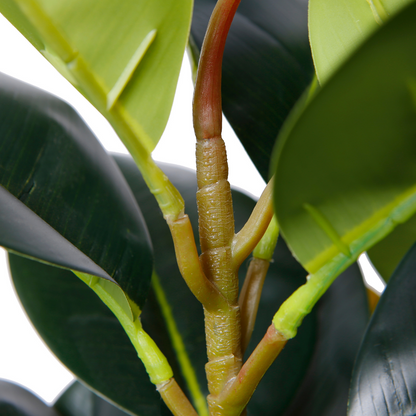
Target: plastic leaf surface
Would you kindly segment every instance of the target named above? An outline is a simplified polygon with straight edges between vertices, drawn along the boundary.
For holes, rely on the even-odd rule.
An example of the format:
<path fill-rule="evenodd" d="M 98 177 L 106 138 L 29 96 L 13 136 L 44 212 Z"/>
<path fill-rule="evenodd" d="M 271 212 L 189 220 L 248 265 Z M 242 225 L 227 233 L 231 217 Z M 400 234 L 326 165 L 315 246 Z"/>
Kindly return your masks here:
<path fill-rule="evenodd" d="M 100 277 L 117 282 L 133 301 L 142 306 L 149 287 L 152 267 L 151 247 L 144 220 L 127 184 L 114 162 L 107 154 L 75 111 L 65 103 L 51 95 L 3 75 L 0 78 L 0 196 L 2 209 L 0 216 L 1 229 L 0 244 L 9 250 L 51 264 Z"/>
<path fill-rule="evenodd" d="M 189 31 L 192 7 L 192 0 L 126 0 L 115 2 L 111 0 L 72 0 L 63 2 L 59 0 L 5 0 L 0 3 L 0 10 L 57 69 L 108 118 L 119 127 L 126 124 L 148 152 L 152 151 L 164 130 L 170 111 Z"/>
<path fill-rule="evenodd" d="M 251 158 L 264 179 L 268 179 L 268 170 L 271 151 L 277 135 L 289 112 L 301 94 L 311 81 L 314 74 L 307 33 L 307 0 L 286 0 L 282 1 L 264 0 L 260 2 L 253 0 L 246 0 L 241 2 L 231 27 L 224 53 L 222 83 L 223 110 L 225 115 Z M 214 0 L 196 0 L 191 31 L 191 42 L 194 60 L 197 61 L 210 14 L 216 3 Z"/>
<path fill-rule="evenodd" d="M 276 168 L 275 205 L 282 233 L 295 255 L 310 273 L 322 272 L 334 276 L 354 261 L 360 254 L 388 234 L 399 223 L 406 221 L 416 211 L 416 149 L 414 145 L 416 130 L 415 104 L 416 80 L 416 59 L 413 52 L 416 39 L 414 24 L 416 5 L 412 5 L 385 24 L 322 88 L 309 103 L 294 114 L 286 126 L 276 150 Z"/>
<path fill-rule="evenodd" d="M 416 341 L 416 312 L 414 298 L 416 287 L 416 245 L 409 251 L 393 275 L 377 306 L 368 328 L 359 352 L 353 373 L 349 403 L 348 416 L 412 415 L 416 413 L 416 366 L 414 345 Z"/>
<path fill-rule="evenodd" d="M 411 2 L 411 0 L 371 0 L 364 1 L 359 0 L 310 0 L 309 5 L 309 33 L 315 68 L 319 82 L 324 84 L 334 72 L 354 51 L 357 47 L 371 35 L 391 17 L 403 7 Z"/>

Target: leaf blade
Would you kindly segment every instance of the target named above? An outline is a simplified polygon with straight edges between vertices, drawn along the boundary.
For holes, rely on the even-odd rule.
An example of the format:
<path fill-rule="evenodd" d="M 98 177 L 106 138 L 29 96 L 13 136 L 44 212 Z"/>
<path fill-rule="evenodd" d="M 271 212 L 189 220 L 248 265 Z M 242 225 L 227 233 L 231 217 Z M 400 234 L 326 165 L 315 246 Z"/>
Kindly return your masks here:
<path fill-rule="evenodd" d="M 367 415 L 384 414 L 388 415 L 413 414 L 416 408 L 416 397 L 413 390 L 416 384 L 413 346 L 415 337 L 415 315 L 413 294 L 415 285 L 414 271 L 415 263 L 415 245 L 409 251 L 393 275 L 376 308 L 362 343 L 353 372 L 349 402 L 348 415 L 366 414 Z"/>
<path fill-rule="evenodd" d="M 112 277 L 139 306 L 143 304 L 150 282 L 152 265 L 150 243 L 146 227 L 139 209 L 123 177 L 116 166 L 78 115 L 65 103 L 51 95 L 2 74 L 0 78 L 0 103 L 2 110 L 0 121 L 0 182 L 4 203 L 9 212 L 2 211 L 2 219 L 7 226 L 8 233 L 2 235 L 2 244 L 15 251 L 61 266 L 107 278 Z M 22 222 L 16 221 L 18 211 Z M 9 226 L 13 223 L 20 230 Z M 39 243 L 40 235 L 44 240 Z M 88 265 L 87 269 L 79 267 Z"/>
<path fill-rule="evenodd" d="M 413 149 L 411 137 L 416 127 L 413 122 L 414 117 L 413 94 L 409 83 L 415 73 L 416 63 L 408 54 L 416 39 L 407 16 L 416 12 L 412 5 L 381 28 L 320 91 L 305 108 L 293 116 L 282 136 L 283 143 L 277 151 L 277 176 L 282 180 L 276 181 L 275 196 L 277 213 L 283 234 L 301 262 L 311 273 L 317 273 L 326 264 L 335 271 L 342 264 L 351 264 L 360 253 L 373 245 L 391 231 L 398 223 L 406 221 L 415 210 L 415 183 L 412 155 Z M 305 204 L 312 206 L 320 213 L 322 221 L 316 221 L 305 208 Z M 341 250 L 339 242 L 347 245 L 349 253 L 345 253 Z M 328 223 L 335 232 L 335 237 L 328 232 Z M 403 171 L 398 170 L 397 166 L 403 167 Z"/>

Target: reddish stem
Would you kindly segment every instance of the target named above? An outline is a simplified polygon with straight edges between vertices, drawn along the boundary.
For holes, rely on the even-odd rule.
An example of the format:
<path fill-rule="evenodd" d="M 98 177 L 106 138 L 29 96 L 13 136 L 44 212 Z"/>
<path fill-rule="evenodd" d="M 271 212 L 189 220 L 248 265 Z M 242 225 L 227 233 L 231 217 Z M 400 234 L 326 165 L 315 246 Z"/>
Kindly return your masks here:
<path fill-rule="evenodd" d="M 227 36 L 230 27 L 240 0 L 219 0 L 213 12 L 209 23 L 203 44 L 198 67 L 197 80 L 195 88 L 193 108 L 193 118 L 195 133 L 198 140 L 220 137 L 222 128 L 221 78 L 222 66 L 222 59 Z"/>

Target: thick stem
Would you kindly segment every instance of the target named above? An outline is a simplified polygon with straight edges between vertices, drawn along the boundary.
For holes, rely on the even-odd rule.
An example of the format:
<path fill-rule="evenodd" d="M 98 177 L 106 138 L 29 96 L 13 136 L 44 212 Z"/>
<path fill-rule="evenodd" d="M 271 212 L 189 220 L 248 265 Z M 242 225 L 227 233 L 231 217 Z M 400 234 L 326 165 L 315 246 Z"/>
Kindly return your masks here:
<path fill-rule="evenodd" d="M 212 415 L 233 416 L 239 416 L 247 404 L 264 374 L 282 350 L 288 340 L 271 325 L 263 338 L 242 368 L 237 377 L 228 384 L 221 394 L 216 398 L 215 402 L 211 403 Z"/>
<path fill-rule="evenodd" d="M 197 199 L 199 214 L 199 229 L 202 255 L 200 259 L 204 273 L 211 282 L 215 285 L 226 300 L 226 304 L 215 310 L 205 310 L 205 320 L 207 344 L 208 362 L 206 368 L 209 390 L 212 396 L 216 397 L 222 390 L 229 379 L 235 377 L 241 367 L 241 328 L 238 301 L 238 279 L 236 271 L 232 264 L 231 245 L 234 234 L 234 220 L 230 186 L 227 180 L 228 172 L 225 145 L 221 138 L 197 140 L 197 180 L 198 184 Z"/>

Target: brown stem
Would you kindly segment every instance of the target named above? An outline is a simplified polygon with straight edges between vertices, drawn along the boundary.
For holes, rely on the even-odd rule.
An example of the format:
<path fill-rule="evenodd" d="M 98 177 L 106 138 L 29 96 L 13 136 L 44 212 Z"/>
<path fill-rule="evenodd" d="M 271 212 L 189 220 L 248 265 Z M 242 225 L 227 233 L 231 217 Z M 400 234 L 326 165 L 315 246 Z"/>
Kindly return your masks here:
<path fill-rule="evenodd" d="M 269 269 L 270 261 L 253 257 L 250 263 L 241 293 L 239 299 L 241 317 L 242 337 L 242 352 L 244 353 L 249 343 L 254 327 L 262 291 L 263 286 L 268 269 Z"/>
<path fill-rule="evenodd" d="M 163 400 L 174 416 L 199 416 L 179 386 L 174 378 L 170 378 L 167 382 L 157 385 L 157 389 L 159 392 Z"/>
<path fill-rule="evenodd" d="M 219 414 L 223 416 L 239 416 L 247 404 L 264 374 L 282 350 L 288 340 L 279 332 L 275 328 L 273 324 L 269 326 L 265 335 L 242 368 L 237 377 L 228 384 L 221 394 L 216 399 L 215 403 L 210 403 L 213 410 L 212 415 Z"/>

